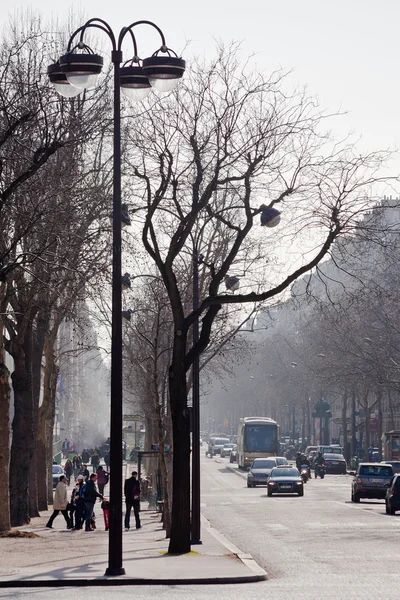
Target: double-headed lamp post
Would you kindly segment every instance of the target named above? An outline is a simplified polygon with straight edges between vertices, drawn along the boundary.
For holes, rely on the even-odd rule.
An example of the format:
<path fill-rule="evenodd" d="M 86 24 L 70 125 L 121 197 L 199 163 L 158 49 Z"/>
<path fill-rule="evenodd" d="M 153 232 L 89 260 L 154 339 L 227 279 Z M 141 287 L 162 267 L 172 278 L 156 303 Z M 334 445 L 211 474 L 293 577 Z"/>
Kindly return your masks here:
<path fill-rule="evenodd" d="M 160 28 L 150 21 L 140 20 L 122 28 L 117 39 L 109 25 L 103 20 L 96 18 L 89 20 L 71 35 L 66 53 L 55 63 L 48 67 L 48 75 L 57 92 L 66 98 L 73 98 L 85 89 L 94 85 L 103 67 L 103 58 L 95 53 L 85 42 L 85 33 L 93 27 L 106 33 L 112 44 L 111 58 L 114 68 L 113 200 L 113 216 L 112 322 L 111 357 L 111 385 L 110 468 L 111 472 L 110 489 L 110 501 L 111 507 L 109 537 L 109 561 L 106 575 L 121 575 L 125 573 L 122 564 L 122 435 L 123 402 L 122 397 L 122 289 L 121 256 L 121 225 L 124 215 L 121 209 L 121 120 L 120 91 L 133 100 L 143 100 L 149 93 L 153 87 L 162 92 L 169 92 L 175 87 L 185 70 L 185 61 L 167 47 L 164 35 Z M 143 23 L 156 29 L 161 38 L 161 45 L 150 58 L 139 59 L 136 40 L 133 29 Z M 123 63 L 122 45 L 127 35 L 133 43 L 133 58 Z"/>

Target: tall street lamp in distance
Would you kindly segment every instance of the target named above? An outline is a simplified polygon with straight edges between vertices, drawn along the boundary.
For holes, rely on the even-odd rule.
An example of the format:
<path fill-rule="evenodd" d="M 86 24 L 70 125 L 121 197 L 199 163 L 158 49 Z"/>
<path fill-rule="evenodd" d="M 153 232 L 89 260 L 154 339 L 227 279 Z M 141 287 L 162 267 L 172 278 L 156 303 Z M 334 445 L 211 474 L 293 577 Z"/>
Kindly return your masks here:
<path fill-rule="evenodd" d="M 101 19 L 95 18 L 89 20 L 75 31 L 70 37 L 66 53 L 55 63 L 48 67 L 48 75 L 57 92 L 67 98 L 73 98 L 95 84 L 103 66 L 103 58 L 95 53 L 85 42 L 85 33 L 92 28 L 99 29 L 107 34 L 112 46 L 111 59 L 114 65 L 113 140 L 113 211 L 112 216 L 113 228 L 112 311 L 111 372 L 110 467 L 111 472 L 110 491 L 109 561 L 106 575 L 120 575 L 125 573 L 122 564 L 122 424 L 123 409 L 122 386 L 122 292 L 123 282 L 121 274 L 121 227 L 129 225 L 130 221 L 126 205 L 121 205 L 121 91 L 131 100 L 143 100 L 150 92 L 153 87 L 162 92 L 169 92 L 175 87 L 185 70 L 185 61 L 178 57 L 176 53 L 167 47 L 164 35 L 160 28 L 151 21 L 139 20 L 121 29 L 117 38 L 108 23 Z M 157 30 L 161 38 L 161 46 L 148 58 L 142 60 L 139 56 L 136 40 L 133 30 L 137 25 L 148 25 Z M 122 45 L 127 35 L 133 42 L 133 57 L 123 64 Z"/>

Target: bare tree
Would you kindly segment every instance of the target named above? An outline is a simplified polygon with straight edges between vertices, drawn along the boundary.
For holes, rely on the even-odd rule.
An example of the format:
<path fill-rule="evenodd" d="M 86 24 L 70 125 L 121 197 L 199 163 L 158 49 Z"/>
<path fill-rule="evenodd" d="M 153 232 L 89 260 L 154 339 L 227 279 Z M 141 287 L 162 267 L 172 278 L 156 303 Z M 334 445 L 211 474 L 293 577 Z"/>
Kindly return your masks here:
<path fill-rule="evenodd" d="M 237 49 L 234 45 L 226 49 L 221 48 L 216 59 L 209 65 L 194 62 L 188 77 L 177 93 L 152 107 L 152 111 L 138 116 L 129 156 L 137 217 L 144 211 L 142 239 L 145 249 L 156 265 L 167 291 L 174 323 L 172 359 L 169 371 L 169 393 L 173 432 L 173 489 L 172 528 L 169 549 L 170 553 L 187 552 L 190 548 L 189 455 L 189 420 L 187 406 L 187 377 L 194 360 L 209 345 L 212 326 L 223 305 L 265 301 L 282 293 L 299 277 L 316 266 L 328 253 L 335 239 L 354 225 L 354 217 L 371 202 L 367 191 L 374 182 L 383 158 L 380 154 L 356 155 L 349 146 L 333 145 L 322 129 L 325 119 L 305 93 L 284 94 L 284 74 L 276 72 L 269 77 L 253 72 L 239 62 Z M 207 228 L 223 227 L 227 233 L 227 250 L 223 258 L 216 259 L 207 292 L 196 311 L 185 310 L 184 293 L 177 277 L 184 253 L 192 252 L 192 235 L 198 221 L 207 223 Z M 303 256 L 300 265 L 293 260 L 286 264 L 283 278 L 272 259 L 274 243 L 284 243 L 290 231 L 292 244 L 301 244 L 307 235 L 315 237 L 314 249 Z M 283 234 L 275 234 L 262 243 L 257 229 L 252 227 L 268 207 L 281 207 L 291 224 Z M 232 268 L 248 275 L 248 287 L 239 294 L 219 294 L 219 287 Z M 199 343 L 190 348 L 189 333 L 192 323 L 202 316 Z M 251 291 L 259 273 L 269 269 L 268 283 L 257 291 Z"/>

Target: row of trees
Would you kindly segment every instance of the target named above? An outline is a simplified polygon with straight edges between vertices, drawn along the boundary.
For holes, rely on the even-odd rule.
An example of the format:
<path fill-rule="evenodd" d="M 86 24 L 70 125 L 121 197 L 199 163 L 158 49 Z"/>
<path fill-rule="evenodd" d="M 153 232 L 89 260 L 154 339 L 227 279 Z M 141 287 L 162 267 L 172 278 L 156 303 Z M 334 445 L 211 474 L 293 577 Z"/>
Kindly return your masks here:
<path fill-rule="evenodd" d="M 380 445 L 383 432 L 400 427 L 399 393 L 400 389 L 400 340 L 398 322 L 399 247 L 398 240 L 400 201 L 385 199 L 360 221 L 355 234 L 342 239 L 335 247 L 330 260 L 320 265 L 316 272 L 293 286 L 291 299 L 260 317 L 254 326 L 256 333 L 257 360 L 250 363 L 251 380 L 247 377 L 245 395 L 251 395 L 254 406 L 250 400 L 244 410 L 273 416 L 281 425 L 282 432 L 293 438 L 304 438 L 310 441 L 315 437 L 315 403 L 322 398 L 329 402 L 338 424 L 335 428 L 349 458 L 359 450 L 365 455 L 372 441 Z M 232 408 L 240 400 L 233 397 Z M 267 331 L 260 328 L 267 325 Z"/>
<path fill-rule="evenodd" d="M 325 131 L 326 118 L 304 92 L 287 93 L 284 74 L 278 71 L 266 77 L 241 61 L 239 46 L 217 47 L 216 58 L 209 63 L 196 59 L 179 89 L 165 98 L 148 100 L 139 111 L 124 108 L 127 125 L 134 118 L 134 126 L 123 129 L 125 200 L 135 214 L 133 233 L 125 249 L 126 264 L 135 264 L 144 276 L 145 286 L 133 296 L 134 319 L 125 341 L 126 387 L 138 397 L 154 426 L 154 435 L 163 440 L 167 414 L 173 450 L 170 492 L 170 553 L 190 551 L 190 441 L 188 399 L 193 361 L 202 354 L 205 361 L 229 348 L 235 330 L 245 318 L 240 307 L 250 305 L 252 310 L 284 293 L 297 278 L 316 267 L 331 250 L 336 239 L 356 226 L 358 215 L 372 203 L 372 188 L 384 156 L 378 153 L 360 157 L 349 144 L 334 144 Z M 0 252 L 3 280 L 0 330 L 5 330 L 4 345 L 13 358 L 14 414 L 10 472 L 11 522 L 15 525 L 24 523 L 39 510 L 36 481 L 46 479 L 36 473 L 37 465 L 49 465 L 57 363 L 54 346 L 60 321 L 73 317 L 76 299 L 86 299 L 106 307 L 108 296 L 103 283 L 108 280 L 109 247 L 107 198 L 112 173 L 109 164 L 109 98 L 106 82 L 89 95 L 67 101 L 56 98 L 41 77 L 53 48 L 37 22 L 26 33 L 14 33 L 2 44 L 3 84 L 1 133 L 3 161 L 0 213 Z M 8 467 L 8 398 L 6 372 L 1 379 L 2 444 L 0 489 L 7 489 Z M 267 235 L 258 226 L 260 215 L 271 206 L 282 210 L 282 226 Z M 193 256 L 202 258 L 199 307 L 193 309 L 191 286 Z M 219 293 L 225 277 L 233 274 L 241 277 L 241 294 Z M 200 339 L 193 345 L 192 325 L 200 319 Z M 43 400 L 40 405 L 40 374 L 44 356 Z M 221 344 L 212 349 L 210 341 L 219 337 Z M 169 462 L 161 457 L 165 478 Z M 312 238 L 314 248 L 302 251 Z M 25 106 L 35 113 L 31 121 Z M 295 251 L 283 253 L 290 245 Z"/>

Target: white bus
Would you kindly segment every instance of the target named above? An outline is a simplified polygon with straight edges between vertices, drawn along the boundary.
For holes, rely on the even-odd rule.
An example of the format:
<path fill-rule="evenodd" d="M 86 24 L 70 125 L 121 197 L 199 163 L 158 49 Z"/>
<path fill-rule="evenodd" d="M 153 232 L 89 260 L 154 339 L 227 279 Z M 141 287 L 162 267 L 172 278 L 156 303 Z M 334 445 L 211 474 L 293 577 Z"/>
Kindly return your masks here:
<path fill-rule="evenodd" d="M 239 423 L 237 439 L 237 460 L 240 468 L 246 468 L 250 466 L 255 458 L 261 458 L 279 455 L 279 425 L 273 420 L 266 417 L 245 417 L 240 419 Z"/>

